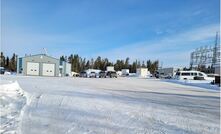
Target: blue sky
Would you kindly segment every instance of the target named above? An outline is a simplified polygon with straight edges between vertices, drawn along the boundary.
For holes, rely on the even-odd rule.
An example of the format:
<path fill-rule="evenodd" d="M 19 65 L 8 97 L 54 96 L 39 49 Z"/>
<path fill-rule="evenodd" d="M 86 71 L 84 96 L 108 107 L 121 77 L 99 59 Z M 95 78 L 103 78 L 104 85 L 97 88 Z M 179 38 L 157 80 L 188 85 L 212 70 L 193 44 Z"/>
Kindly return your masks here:
<path fill-rule="evenodd" d="M 201 46 L 210 45 L 214 44 L 216 31 L 220 31 L 220 8 L 219 0 L 77 0 L 12 0 L 1 0 L 1 50 L 9 56 L 14 52 L 21 56 L 28 54 L 33 54 L 42 53 L 45 47 L 48 51 L 49 55 L 57 57 L 63 55 L 78 54 L 87 58 L 95 58 L 99 55 L 114 60 L 118 58 L 124 59 L 129 56 L 133 60 L 145 60 L 150 59 L 154 60 L 158 59 L 162 62 L 164 67 L 175 66 L 189 66 L 190 52 Z"/>

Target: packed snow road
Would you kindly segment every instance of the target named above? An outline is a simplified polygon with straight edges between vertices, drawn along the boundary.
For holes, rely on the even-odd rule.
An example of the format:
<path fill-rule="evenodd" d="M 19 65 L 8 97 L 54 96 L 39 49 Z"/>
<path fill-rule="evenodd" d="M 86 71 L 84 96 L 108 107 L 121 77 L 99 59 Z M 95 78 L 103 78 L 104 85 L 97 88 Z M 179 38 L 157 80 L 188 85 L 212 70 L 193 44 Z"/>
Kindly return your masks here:
<path fill-rule="evenodd" d="M 21 130 L 22 134 L 106 134 L 219 134 L 220 130 L 220 91 L 208 90 L 200 88 L 164 82 L 156 80 L 133 78 L 101 79 L 54 77 L 36 77 L 14 76 L 1 76 L 1 80 L 18 81 L 21 88 L 29 94 L 28 103 L 25 107 L 23 116 L 21 120 Z"/>

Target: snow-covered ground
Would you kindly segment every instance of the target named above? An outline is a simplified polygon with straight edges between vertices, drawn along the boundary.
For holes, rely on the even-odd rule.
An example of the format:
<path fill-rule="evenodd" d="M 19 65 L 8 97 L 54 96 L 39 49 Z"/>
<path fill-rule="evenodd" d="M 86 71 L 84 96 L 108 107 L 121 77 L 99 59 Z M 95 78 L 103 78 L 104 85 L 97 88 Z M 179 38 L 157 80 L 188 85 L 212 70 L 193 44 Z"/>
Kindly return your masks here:
<path fill-rule="evenodd" d="M 60 77 L 42 77 L 8 76 L 1 76 L 2 81 L 17 81 L 22 89 L 29 94 L 28 101 L 24 108 L 24 113 L 20 122 L 20 129 L 22 134 L 108 134 L 191 134 L 219 134 L 220 130 L 220 90 L 213 90 L 167 82 L 151 79 L 127 78 L 107 79 L 99 79 Z M 0 88 L 5 89 L 6 87 Z"/>
<path fill-rule="evenodd" d="M 26 103 L 26 98 L 23 90 L 21 89 L 16 81 L 7 81 L 1 80 L 0 83 L 1 83 L 0 90 L 0 120 L 1 124 L 0 129 L 0 133 L 3 134 L 7 133 L 8 134 L 12 134 L 19 133 L 21 127 L 20 124 L 22 116 L 22 109 L 23 107 Z"/>
<path fill-rule="evenodd" d="M 198 87 L 210 90 L 220 90 L 220 88 L 217 84 L 213 85 L 210 83 L 213 81 L 207 80 L 184 80 L 168 79 L 163 79 L 162 81 L 174 83 L 180 84 L 188 86 L 191 86 Z"/>

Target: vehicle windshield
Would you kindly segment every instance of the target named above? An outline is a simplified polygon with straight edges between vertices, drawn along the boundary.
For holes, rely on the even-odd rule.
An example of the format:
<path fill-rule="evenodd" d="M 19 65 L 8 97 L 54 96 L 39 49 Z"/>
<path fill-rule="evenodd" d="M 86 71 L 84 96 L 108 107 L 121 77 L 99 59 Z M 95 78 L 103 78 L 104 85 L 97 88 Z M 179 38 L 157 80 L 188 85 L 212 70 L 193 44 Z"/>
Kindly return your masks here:
<path fill-rule="evenodd" d="M 199 73 L 199 76 L 203 76 L 203 74 L 201 73 Z"/>

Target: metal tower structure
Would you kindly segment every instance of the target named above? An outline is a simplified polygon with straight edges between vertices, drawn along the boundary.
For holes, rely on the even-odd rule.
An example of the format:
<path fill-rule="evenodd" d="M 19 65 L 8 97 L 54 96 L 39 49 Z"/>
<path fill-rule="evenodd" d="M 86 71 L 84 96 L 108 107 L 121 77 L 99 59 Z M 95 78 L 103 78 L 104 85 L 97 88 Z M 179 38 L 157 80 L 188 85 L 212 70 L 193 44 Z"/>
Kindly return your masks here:
<path fill-rule="evenodd" d="M 217 32 L 216 34 L 215 43 L 213 55 L 212 66 L 216 65 L 218 61 L 219 63 L 220 61 L 220 55 L 219 50 L 220 52 L 220 46 L 219 48 L 220 45 L 219 40 L 220 42 L 219 37 L 219 33 Z"/>
<path fill-rule="evenodd" d="M 208 66 L 212 66 L 212 68 L 215 64 L 219 64 L 220 62 L 220 41 L 219 34 L 217 31 L 215 41 L 215 45 L 213 46 L 207 46 L 198 48 L 193 52 L 191 53 L 190 58 L 190 67 L 203 66 L 201 65 Z"/>

